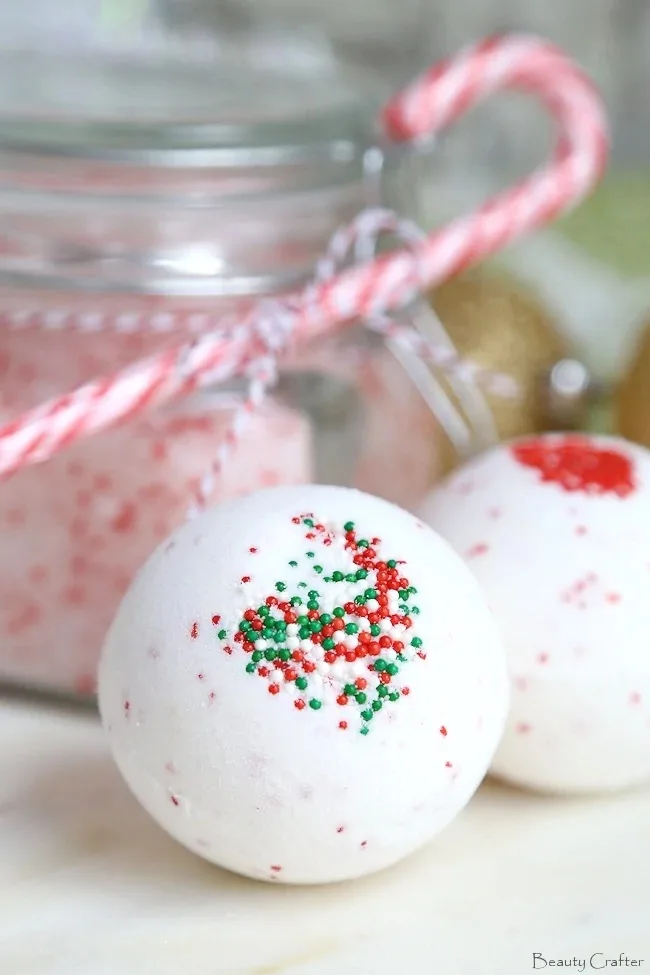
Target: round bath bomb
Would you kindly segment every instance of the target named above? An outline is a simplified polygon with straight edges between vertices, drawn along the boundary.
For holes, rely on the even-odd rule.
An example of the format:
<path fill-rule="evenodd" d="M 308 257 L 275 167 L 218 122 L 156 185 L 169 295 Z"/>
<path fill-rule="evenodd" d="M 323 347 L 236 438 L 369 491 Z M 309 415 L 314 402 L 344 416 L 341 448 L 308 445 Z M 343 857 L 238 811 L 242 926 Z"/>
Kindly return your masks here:
<path fill-rule="evenodd" d="M 503 635 L 513 687 L 512 703 L 507 728 L 492 765 L 493 773 L 524 786 L 550 792 L 593 792 L 623 789 L 650 777 L 650 452 L 617 438 L 549 435 L 498 447 L 472 460 L 434 490 L 421 514 L 464 557 L 483 589 Z"/>
<path fill-rule="evenodd" d="M 411 515 L 385 501 L 348 489 L 311 486 L 269 489 L 217 507 L 182 527 L 151 556 L 126 595 L 106 640 L 99 676 L 100 708 L 116 761 L 131 789 L 159 824 L 194 852 L 226 868 L 254 878 L 295 883 L 323 883 L 357 877 L 389 866 L 427 842 L 463 808 L 484 776 L 499 739 L 507 712 L 508 682 L 505 658 L 493 620 L 471 572 L 445 542 Z"/>

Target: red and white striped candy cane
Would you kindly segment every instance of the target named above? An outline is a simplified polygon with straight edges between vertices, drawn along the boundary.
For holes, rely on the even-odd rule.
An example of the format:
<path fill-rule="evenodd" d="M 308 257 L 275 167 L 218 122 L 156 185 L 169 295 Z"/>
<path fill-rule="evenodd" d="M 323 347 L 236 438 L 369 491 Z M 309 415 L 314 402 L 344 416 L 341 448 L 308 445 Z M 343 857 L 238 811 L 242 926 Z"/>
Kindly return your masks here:
<path fill-rule="evenodd" d="M 368 318 L 402 307 L 426 289 L 490 255 L 527 232 L 546 223 L 578 203 L 598 181 L 606 164 L 608 141 L 603 108 L 590 80 L 555 47 L 534 37 L 514 36 L 490 38 L 439 64 L 393 98 L 381 114 L 383 128 L 389 140 L 411 140 L 440 131 L 492 94 L 506 89 L 532 93 L 545 105 L 559 129 L 552 161 L 519 184 L 487 201 L 482 207 L 429 236 L 417 246 L 389 253 L 315 284 L 282 302 L 285 337 L 300 341 L 358 318 Z M 44 461 L 78 439 L 121 422 L 152 406 L 245 371 L 255 357 L 269 351 L 267 310 L 262 303 L 234 328 L 222 328 L 192 343 L 156 355 L 112 376 L 103 377 L 24 414 L 0 429 L 0 476 L 7 476 L 27 464 Z M 357 221 L 350 228 L 351 237 L 360 231 Z"/>

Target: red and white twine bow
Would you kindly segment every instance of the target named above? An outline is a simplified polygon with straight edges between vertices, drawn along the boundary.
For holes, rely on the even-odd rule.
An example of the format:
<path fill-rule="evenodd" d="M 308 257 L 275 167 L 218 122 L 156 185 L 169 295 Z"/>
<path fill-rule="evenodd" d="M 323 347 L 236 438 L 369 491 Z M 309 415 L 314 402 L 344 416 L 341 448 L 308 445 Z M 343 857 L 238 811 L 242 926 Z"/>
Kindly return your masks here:
<path fill-rule="evenodd" d="M 552 160 L 515 187 L 498 194 L 474 212 L 421 239 L 402 224 L 392 226 L 408 238 L 409 246 L 334 273 L 340 253 L 373 228 L 376 234 L 397 218 L 382 211 L 364 214 L 335 236 L 323 276 L 299 294 L 257 304 L 240 322 L 224 322 L 208 334 L 151 357 L 113 375 L 100 378 L 28 412 L 0 428 L 0 477 L 6 477 L 26 465 L 42 462 L 75 441 L 130 418 L 147 409 L 240 374 L 250 377 L 250 393 L 215 465 L 217 469 L 247 413 L 253 410 L 275 379 L 277 356 L 290 342 L 303 341 L 359 318 L 389 334 L 397 328 L 386 314 L 406 306 L 425 291 L 576 205 L 595 186 L 605 167 L 608 147 L 606 123 L 601 103 L 589 79 L 555 47 L 533 37 L 513 36 L 488 39 L 437 65 L 390 101 L 380 117 L 385 135 L 393 141 L 413 140 L 440 131 L 498 90 L 510 89 L 535 94 L 547 108 L 559 129 Z M 432 346 L 412 333 L 411 346 L 446 370 L 466 368 L 445 350 Z M 69 315 L 61 323 L 62 327 L 83 328 L 82 320 Z M 95 326 L 120 329 L 118 320 L 107 316 Z M 211 490 L 209 477 L 200 490 L 204 498 Z"/>
<path fill-rule="evenodd" d="M 200 481 L 191 513 L 196 513 L 206 505 L 214 490 L 216 479 L 239 439 L 251 414 L 259 407 L 278 379 L 278 361 L 292 339 L 298 302 L 294 299 L 267 299 L 254 311 L 251 324 L 240 323 L 236 328 L 246 328 L 253 339 L 257 338 L 264 351 L 250 361 L 244 371 L 248 384 L 247 396 L 235 411 L 222 443 L 210 468 Z M 499 395 L 513 394 L 517 391 L 507 377 L 486 370 L 460 357 L 450 343 L 445 345 L 433 343 L 414 328 L 404 326 L 386 312 L 376 312 L 364 320 L 364 324 L 390 342 L 430 364 L 448 376 L 458 379 L 460 384 L 480 385 Z M 408 246 L 417 246 L 426 236 L 414 223 L 399 219 L 393 211 L 376 208 L 364 211 L 349 224 L 335 233 L 330 242 L 327 252 L 316 267 L 314 287 L 333 278 L 345 263 L 350 253 L 357 258 L 362 254 L 375 255 L 382 234 L 387 234 Z"/>

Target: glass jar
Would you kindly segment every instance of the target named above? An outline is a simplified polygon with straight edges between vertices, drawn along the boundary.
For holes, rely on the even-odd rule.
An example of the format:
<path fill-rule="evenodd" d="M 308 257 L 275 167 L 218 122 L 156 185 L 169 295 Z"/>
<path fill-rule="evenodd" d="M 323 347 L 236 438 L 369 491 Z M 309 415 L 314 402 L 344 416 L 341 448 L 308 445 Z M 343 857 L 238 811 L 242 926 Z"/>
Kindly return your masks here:
<path fill-rule="evenodd" d="M 0 59 L 0 417 L 3 422 L 48 398 L 210 328 L 229 313 L 241 313 L 258 297 L 286 292 L 307 281 L 334 231 L 366 206 L 398 192 L 404 154 L 396 150 L 378 179 L 373 118 L 382 98 L 427 61 L 420 1 L 365 0 L 337 13 L 322 3 L 262 2 L 121 4 L 75 3 L 53 17 L 48 0 L 30 0 L 0 14 L 3 38 Z M 199 394 L 87 440 L 0 484 L 0 680 L 70 693 L 91 694 L 102 637 L 132 576 L 148 553 L 185 518 L 199 482 L 217 454 L 243 393 L 241 383 Z M 433 415 L 402 366 L 383 345 L 358 328 L 303 349 L 286 361 L 277 390 L 249 425 L 217 480 L 211 502 L 270 484 L 319 481 L 353 484 L 410 507 L 434 478 Z"/>

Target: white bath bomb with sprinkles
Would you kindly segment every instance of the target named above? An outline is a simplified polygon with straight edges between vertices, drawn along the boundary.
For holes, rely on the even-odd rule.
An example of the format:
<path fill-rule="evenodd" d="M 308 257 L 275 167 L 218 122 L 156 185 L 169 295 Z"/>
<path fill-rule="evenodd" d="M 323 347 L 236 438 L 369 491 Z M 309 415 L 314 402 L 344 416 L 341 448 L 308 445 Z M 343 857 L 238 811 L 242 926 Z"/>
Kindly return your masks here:
<path fill-rule="evenodd" d="M 532 789 L 561 793 L 615 791 L 650 779 L 650 452 L 620 439 L 569 435 L 550 435 L 498 447 L 465 465 L 434 490 L 421 514 L 466 560 L 483 589 L 503 635 L 514 689 L 507 729 L 492 766 L 495 774 Z"/>
<path fill-rule="evenodd" d="M 445 542 L 410 514 L 382 500 L 348 489 L 312 486 L 263 491 L 216 508 L 184 526 L 154 553 L 128 591 L 106 640 L 99 679 L 100 710 L 116 760 L 131 789 L 154 818 L 183 845 L 226 868 L 254 878 L 291 883 L 323 883 L 357 877 L 389 866 L 427 842 L 465 806 L 484 776 L 499 740 L 507 711 L 508 683 L 505 659 L 495 625 L 473 575 Z"/>

